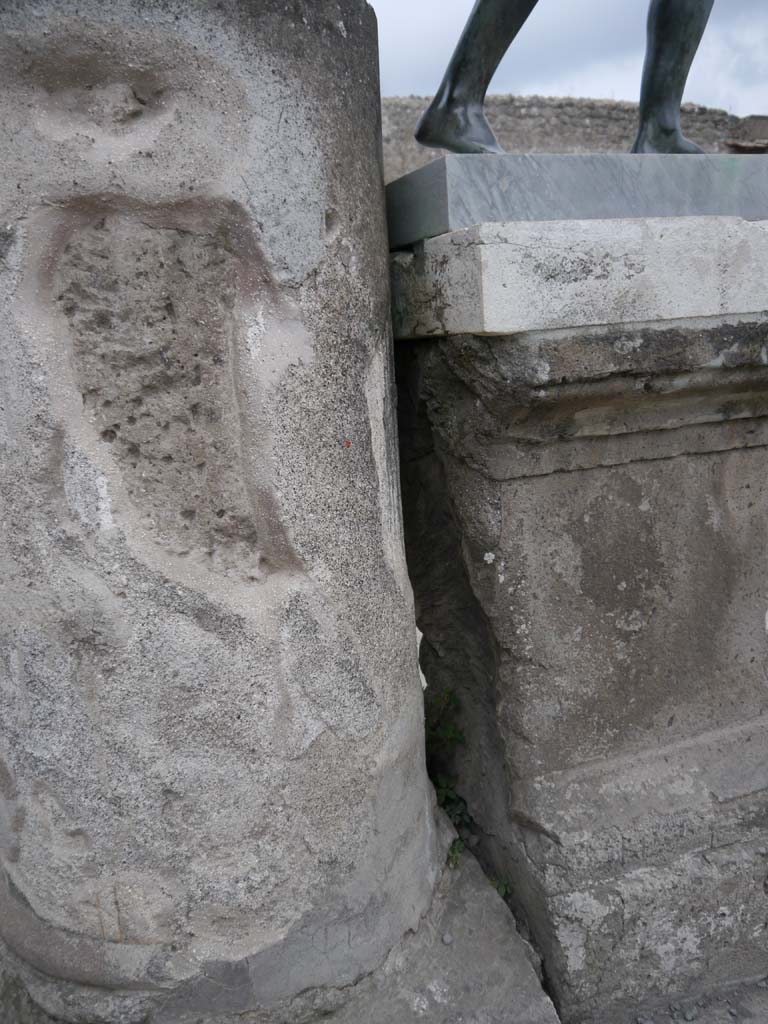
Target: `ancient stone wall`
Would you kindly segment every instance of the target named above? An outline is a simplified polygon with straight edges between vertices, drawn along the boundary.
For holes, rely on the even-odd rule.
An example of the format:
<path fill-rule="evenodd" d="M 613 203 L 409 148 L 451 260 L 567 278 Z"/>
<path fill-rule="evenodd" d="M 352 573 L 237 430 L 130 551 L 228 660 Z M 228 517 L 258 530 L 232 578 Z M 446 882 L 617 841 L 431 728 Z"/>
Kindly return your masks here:
<path fill-rule="evenodd" d="M 578 98 L 490 95 L 487 102 L 488 117 L 503 147 L 510 153 L 539 152 L 568 153 L 608 152 L 627 152 L 632 145 L 637 125 L 637 105 L 633 103 Z M 385 177 L 389 182 L 441 155 L 438 151 L 425 149 L 417 144 L 413 135 L 418 118 L 429 101 L 425 97 L 384 98 L 382 105 L 382 119 Z M 686 103 L 682 121 L 685 132 L 708 152 L 727 152 L 726 140 L 749 135 L 758 127 L 750 124 L 750 118 L 740 119 L 721 110 Z"/>

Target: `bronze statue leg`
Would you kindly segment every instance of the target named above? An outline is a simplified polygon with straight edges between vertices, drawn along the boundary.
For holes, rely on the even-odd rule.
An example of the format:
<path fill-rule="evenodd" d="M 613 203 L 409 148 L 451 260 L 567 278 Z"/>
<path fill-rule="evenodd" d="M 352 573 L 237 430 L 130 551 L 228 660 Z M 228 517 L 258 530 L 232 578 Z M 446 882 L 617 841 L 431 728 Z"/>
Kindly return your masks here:
<path fill-rule="evenodd" d="M 423 115 L 417 128 L 416 137 L 423 145 L 464 153 L 503 153 L 483 112 L 485 96 L 497 66 L 539 0 L 477 0 L 435 98 Z"/>
<path fill-rule="evenodd" d="M 715 0 L 652 0 L 648 17 L 648 42 L 642 81 L 640 108 L 640 126 L 632 151 L 638 153 L 701 153 L 701 149 L 683 136 L 680 126 L 680 109 L 683 93 L 692 62 L 704 32 Z"/>
<path fill-rule="evenodd" d="M 483 112 L 485 95 L 499 63 L 536 4 L 538 0 L 477 0 L 435 98 L 422 116 L 415 137 L 424 145 L 464 153 L 503 153 Z M 645 153 L 699 153 L 699 147 L 685 138 L 680 129 L 680 105 L 689 70 L 707 24 L 715 0 L 651 0 L 648 18 L 648 43 L 641 90 L 640 126 L 632 152 Z"/>

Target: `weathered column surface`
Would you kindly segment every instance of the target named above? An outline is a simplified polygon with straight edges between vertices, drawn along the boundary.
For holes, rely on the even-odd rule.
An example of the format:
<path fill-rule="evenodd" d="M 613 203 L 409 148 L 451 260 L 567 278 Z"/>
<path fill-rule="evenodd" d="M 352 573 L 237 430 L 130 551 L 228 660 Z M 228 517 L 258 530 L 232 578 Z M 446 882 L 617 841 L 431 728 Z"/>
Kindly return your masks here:
<path fill-rule="evenodd" d="M 380 179 L 375 21 L 364 0 L 220 0 L 15 0 L 0 9 L 0 292 L 0 544 L 2 595 L 0 602 L 0 924 L 6 973 L 15 972 L 44 1011 L 69 1022 L 203 1021 L 232 1013 L 240 1020 L 302 1020 L 338 1001 L 333 993 L 373 969 L 430 907 L 439 854 L 423 762 L 423 727 L 409 586 L 404 565 L 392 438 L 385 235 Z"/>
<path fill-rule="evenodd" d="M 396 320 L 404 340 L 398 347 L 407 549 L 422 631 L 422 662 L 432 693 L 455 692 L 465 741 L 440 766 L 466 801 L 491 872 L 512 885 L 514 900 L 531 925 L 565 1022 L 632 1022 L 683 997 L 768 973 L 768 708 L 765 581 L 768 568 L 768 328 L 763 267 L 768 245 L 767 225 L 710 218 L 489 224 L 440 237 L 393 258 Z"/>

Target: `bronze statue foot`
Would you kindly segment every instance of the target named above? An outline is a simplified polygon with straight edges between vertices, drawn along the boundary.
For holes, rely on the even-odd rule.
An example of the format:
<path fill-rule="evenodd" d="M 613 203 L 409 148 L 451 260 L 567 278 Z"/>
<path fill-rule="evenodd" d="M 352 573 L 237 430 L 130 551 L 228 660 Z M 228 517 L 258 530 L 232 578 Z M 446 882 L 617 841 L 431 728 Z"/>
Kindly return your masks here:
<path fill-rule="evenodd" d="M 416 139 L 422 146 L 445 149 L 457 153 L 473 153 L 500 154 L 504 152 L 497 140 L 484 114 L 482 105 L 470 104 L 447 103 L 436 98 L 421 117 L 416 130 Z"/>
<path fill-rule="evenodd" d="M 704 152 L 699 146 L 685 137 L 679 129 L 665 129 L 653 124 L 646 124 L 641 126 L 631 152 L 642 154 L 700 154 Z"/>

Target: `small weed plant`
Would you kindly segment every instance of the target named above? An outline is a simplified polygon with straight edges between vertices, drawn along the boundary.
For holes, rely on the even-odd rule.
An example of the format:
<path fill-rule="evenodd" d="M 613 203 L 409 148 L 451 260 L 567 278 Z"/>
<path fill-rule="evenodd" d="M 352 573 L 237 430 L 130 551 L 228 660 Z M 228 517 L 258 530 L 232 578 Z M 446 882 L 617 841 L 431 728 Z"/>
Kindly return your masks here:
<path fill-rule="evenodd" d="M 447 857 L 447 863 L 448 867 L 455 870 L 458 866 L 460 861 L 461 855 L 465 849 L 465 845 L 462 839 L 458 838 L 453 841 L 449 849 Z"/>

